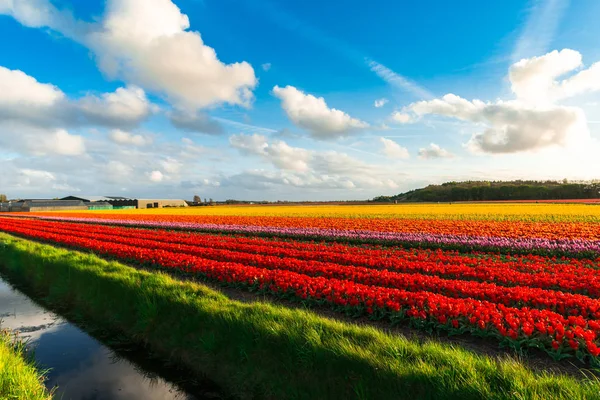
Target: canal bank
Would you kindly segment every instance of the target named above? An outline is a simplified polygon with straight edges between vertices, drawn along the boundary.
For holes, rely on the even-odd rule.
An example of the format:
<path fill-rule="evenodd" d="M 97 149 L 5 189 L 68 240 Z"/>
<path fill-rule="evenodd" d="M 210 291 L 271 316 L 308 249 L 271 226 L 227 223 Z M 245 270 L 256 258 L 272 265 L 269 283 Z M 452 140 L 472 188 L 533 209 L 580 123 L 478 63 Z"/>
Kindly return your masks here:
<path fill-rule="evenodd" d="M 209 387 L 200 387 L 189 380 L 185 382 L 185 373 L 181 373 L 175 368 L 162 365 L 159 360 L 147 356 L 143 349 L 114 342 L 112 348 L 104 344 L 64 318 L 46 309 L 29 298 L 0 277 L 0 313 L 1 327 L 17 333 L 19 338 L 26 343 L 27 350 L 32 352 L 37 367 L 41 370 L 47 370 L 44 383 L 49 390 L 54 390 L 54 397 L 62 399 L 76 399 L 91 398 L 99 400 L 106 399 L 192 400 L 221 398 L 214 384 Z"/>

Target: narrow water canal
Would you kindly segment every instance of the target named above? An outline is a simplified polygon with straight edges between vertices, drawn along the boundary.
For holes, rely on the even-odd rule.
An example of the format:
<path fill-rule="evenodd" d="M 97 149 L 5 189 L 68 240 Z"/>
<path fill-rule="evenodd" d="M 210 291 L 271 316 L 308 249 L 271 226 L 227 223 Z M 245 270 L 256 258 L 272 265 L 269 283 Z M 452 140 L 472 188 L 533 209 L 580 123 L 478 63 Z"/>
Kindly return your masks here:
<path fill-rule="evenodd" d="M 140 357 L 139 351 L 130 355 L 126 358 L 104 345 L 61 317 L 41 307 L 0 278 L 0 318 L 2 327 L 20 331 L 22 337 L 29 340 L 29 346 L 33 346 L 36 360 L 42 368 L 50 368 L 46 385 L 50 388 L 58 386 L 55 397 L 59 399 L 92 399 L 96 400 L 113 399 L 177 399 L 181 400 L 202 399 L 221 399 L 214 385 L 206 384 L 185 385 L 187 391 L 165 379 L 165 375 L 171 375 L 172 379 L 178 379 L 177 373 L 160 367 L 148 369 L 148 365 L 157 364 L 154 361 Z"/>

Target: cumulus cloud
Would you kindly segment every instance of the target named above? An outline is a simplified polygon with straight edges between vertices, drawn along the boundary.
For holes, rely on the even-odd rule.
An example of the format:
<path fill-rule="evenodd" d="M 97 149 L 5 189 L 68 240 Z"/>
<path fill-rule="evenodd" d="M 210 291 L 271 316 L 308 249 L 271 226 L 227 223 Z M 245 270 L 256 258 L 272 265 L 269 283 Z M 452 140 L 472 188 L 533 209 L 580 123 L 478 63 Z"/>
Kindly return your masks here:
<path fill-rule="evenodd" d="M 133 172 L 133 168 L 129 165 L 123 162 L 116 160 L 112 160 L 107 163 L 106 168 L 106 173 L 107 173 L 106 177 L 112 181 L 118 182 L 126 180 L 131 176 Z"/>
<path fill-rule="evenodd" d="M 381 98 L 374 101 L 374 107 L 379 108 L 383 107 L 384 105 L 388 103 L 389 100 L 385 98 Z"/>
<path fill-rule="evenodd" d="M 34 78 L 19 70 L 11 70 L 0 66 L 0 121 L 19 121 L 26 124 L 47 128 L 52 127 L 67 127 L 87 125 L 100 125 L 112 127 L 132 127 L 143 121 L 151 114 L 153 107 L 146 97 L 145 92 L 140 88 L 133 86 L 118 88 L 115 92 L 102 94 L 97 96 L 91 94 L 79 99 L 70 99 L 57 87 L 51 84 L 39 82 Z"/>
<path fill-rule="evenodd" d="M 158 171 L 159 170 L 155 170 L 151 172 L 148 175 L 149 180 L 153 182 L 158 183 L 162 181 L 164 176 L 163 176 L 162 172 Z"/>
<path fill-rule="evenodd" d="M 40 184 L 46 183 L 49 181 L 56 181 L 56 176 L 52 173 L 47 171 L 24 168 L 19 171 L 20 180 L 22 184 L 27 185 L 32 185 L 38 183 L 42 183 Z"/>
<path fill-rule="evenodd" d="M 535 150 L 555 145 L 566 146 L 582 143 L 590 137 L 585 116 L 582 110 L 576 107 L 556 106 L 539 107 L 534 109 L 524 107 L 515 103 L 487 105 L 480 114 L 490 126 L 482 132 L 474 134 L 466 146 L 472 150 L 493 153 L 512 153 L 527 150 Z"/>
<path fill-rule="evenodd" d="M 121 87 L 112 93 L 105 93 L 99 96 L 89 95 L 80 99 L 75 102 L 75 106 L 90 123 L 108 126 L 134 126 L 149 117 L 153 108 L 147 98 L 143 89 L 135 86 L 130 86 L 125 88 Z"/>
<path fill-rule="evenodd" d="M 13 106 L 19 104 L 25 107 L 47 107 L 52 105 L 64 98 L 64 93 L 54 85 L 40 83 L 34 78 L 19 70 L 11 70 L 4 67 L 0 66 L 0 106 Z"/>
<path fill-rule="evenodd" d="M 282 184 L 300 187 L 317 187 L 354 188 L 397 188 L 397 183 L 392 179 L 393 171 L 387 171 L 385 167 L 369 165 L 346 154 L 334 151 L 318 151 L 290 146 L 286 142 L 279 140 L 270 141 L 264 136 L 256 134 L 252 135 L 239 134 L 230 136 L 230 145 L 244 154 L 258 156 L 275 167 L 279 172 L 260 173 L 260 184 Z M 253 179 L 259 179 L 254 174 Z"/>
<path fill-rule="evenodd" d="M 152 138 L 138 134 L 134 134 L 118 129 L 110 130 L 109 137 L 113 142 L 120 144 L 139 146 L 144 146 L 152 143 Z"/>
<path fill-rule="evenodd" d="M 421 159 L 430 159 L 449 158 L 453 158 L 454 156 L 453 154 L 434 143 L 430 143 L 429 147 L 419 149 L 418 154 Z"/>
<path fill-rule="evenodd" d="M 0 66 L 0 120 L 18 120 L 22 119 L 29 120 L 39 123 L 44 123 L 53 118 L 60 118 L 52 115 L 52 110 L 58 105 L 64 102 L 66 97 L 64 93 L 54 85 L 41 83 L 34 78 L 19 70 L 11 70 L 4 67 Z M 57 110 L 62 115 L 64 111 Z"/>
<path fill-rule="evenodd" d="M 0 148 L 14 151 L 25 154 L 36 156 L 58 155 L 65 156 L 78 156 L 86 153 L 86 146 L 83 136 L 72 134 L 64 129 L 49 128 L 49 129 L 25 125 L 9 121 L 0 123 Z"/>
<path fill-rule="evenodd" d="M 440 115 L 474 123 L 484 126 L 483 131 L 474 134 L 465 146 L 474 152 L 493 153 L 511 153 L 536 150 L 554 146 L 570 146 L 583 143 L 590 138 L 585 114 L 581 108 L 556 104 L 559 100 L 585 93 L 600 90 L 600 63 L 596 63 L 562 80 L 558 78 L 582 66 L 582 58 L 580 52 L 568 49 L 559 51 L 553 51 L 543 56 L 520 60 L 510 67 L 509 76 L 515 99 L 505 101 L 485 102 L 477 99 L 470 101 L 454 94 L 447 94 L 441 98 L 413 103 L 392 115 L 391 119 L 401 123 L 412 123 L 427 115 Z"/>
<path fill-rule="evenodd" d="M 292 122 L 298 126 L 308 130 L 313 137 L 320 139 L 329 139 L 347 135 L 354 132 L 368 128 L 369 124 L 353 117 L 342 111 L 333 108 L 329 108 L 323 97 L 317 97 L 303 92 L 292 86 L 286 86 L 284 89 L 276 85 L 273 89 L 273 94 L 281 100 L 283 109 Z"/>
<path fill-rule="evenodd" d="M 162 168 L 167 174 L 171 174 L 174 175 L 179 174 L 179 173 L 183 167 L 183 163 L 176 159 L 169 157 L 159 161 L 160 164 Z"/>
<path fill-rule="evenodd" d="M 66 130 L 60 129 L 49 136 L 45 138 L 42 142 L 43 147 L 41 149 L 42 154 L 47 151 L 53 152 L 57 154 L 71 156 L 81 155 L 85 153 L 86 150 L 83 138 L 81 136 L 69 134 Z"/>
<path fill-rule="evenodd" d="M 408 123 L 413 121 L 410 115 L 406 113 L 398 111 L 396 111 L 391 114 L 390 119 L 394 122 L 404 124 L 404 123 Z"/>
<path fill-rule="evenodd" d="M 477 152 L 502 153 L 512 153 L 521 151 L 534 150 L 554 145 L 564 146 L 584 140 L 589 136 L 585 115 L 580 108 L 554 105 L 533 106 L 517 101 L 499 101 L 495 103 L 485 103 L 479 100 L 469 101 L 453 94 L 448 94 L 441 98 L 430 101 L 417 102 L 410 106 L 411 111 L 418 117 L 429 114 L 433 114 L 456 118 L 461 120 L 484 124 L 486 129 L 473 135 L 467 146 L 470 150 Z"/>
<path fill-rule="evenodd" d="M 89 24 L 83 21 L 77 21 L 68 10 L 63 10 L 56 8 L 49 0 L 0 0 L 0 15 L 7 15 L 11 16 L 27 27 L 36 28 L 48 27 L 72 39 L 76 39 L 86 34 L 90 29 Z"/>
<path fill-rule="evenodd" d="M 177 128 L 187 131 L 213 135 L 218 135 L 224 133 L 223 126 L 216 120 L 210 117 L 206 114 L 198 111 L 196 112 L 192 112 L 181 110 L 174 110 L 168 114 L 171 123 Z"/>
<path fill-rule="evenodd" d="M 390 158 L 397 159 L 408 159 L 410 156 L 408 150 L 404 147 L 400 146 L 399 144 L 392 140 L 385 138 L 381 137 L 380 140 L 383 146 L 383 154 Z"/>
<path fill-rule="evenodd" d="M 164 95 L 173 103 L 181 107 L 200 108 L 222 103 L 249 106 L 253 98 L 252 92 L 257 82 L 252 66 L 246 62 L 224 63 L 219 60 L 214 49 L 204 43 L 199 32 L 189 31 L 190 21 L 171 0 L 107 0 L 104 16 L 96 23 L 86 23 L 76 20 L 66 11 L 57 9 L 47 0 L 24 0 L 14 1 L 4 0 L 0 5 L 0 13 L 11 15 L 27 27 L 48 27 L 84 44 L 95 54 L 99 68 L 109 77 L 123 79 L 144 88 Z"/>
<path fill-rule="evenodd" d="M 595 63 L 590 66 L 563 80 L 557 80 L 562 76 L 583 66 L 582 56 L 579 52 L 569 49 L 564 49 L 560 51 L 555 50 L 542 56 L 523 59 L 510 66 L 509 75 L 512 90 L 518 98 L 524 101 L 535 104 L 553 102 L 561 99 L 575 96 L 587 92 L 600 90 L 600 62 Z"/>
<path fill-rule="evenodd" d="M 232 135 L 229 140 L 230 145 L 245 154 L 256 155 L 261 156 L 272 163 L 277 167 L 284 170 L 305 171 L 309 168 L 307 162 L 311 156 L 310 152 L 304 149 L 292 147 L 283 141 L 277 140 L 269 144 L 265 136 L 257 134 L 249 135 L 239 134 L 237 135 Z"/>
<path fill-rule="evenodd" d="M 252 66 L 246 62 L 224 64 L 217 57 L 215 50 L 204 43 L 199 32 L 188 31 L 190 25 L 188 17 L 170 0 L 110 0 L 107 4 L 107 8 L 104 18 L 100 23 L 100 28 L 86 37 L 86 41 L 96 54 L 100 68 L 109 76 L 124 78 L 149 90 L 165 94 L 172 103 L 191 108 L 200 108 L 223 103 L 248 106 L 253 98 L 252 89 L 256 86 L 257 82 Z"/>

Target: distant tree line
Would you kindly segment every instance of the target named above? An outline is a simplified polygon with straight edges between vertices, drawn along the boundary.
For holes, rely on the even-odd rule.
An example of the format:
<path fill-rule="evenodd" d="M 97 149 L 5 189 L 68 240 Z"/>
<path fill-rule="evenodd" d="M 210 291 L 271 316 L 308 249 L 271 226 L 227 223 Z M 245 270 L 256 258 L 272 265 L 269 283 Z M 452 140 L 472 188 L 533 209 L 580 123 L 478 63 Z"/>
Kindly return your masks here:
<path fill-rule="evenodd" d="M 381 196 L 374 198 L 372 202 L 445 202 L 468 201 L 491 201 L 514 200 L 555 200 L 600 198 L 600 182 L 589 182 L 547 181 L 518 181 L 479 181 L 449 182 L 438 185 L 430 185 L 424 188 L 413 190 L 393 196 Z"/>

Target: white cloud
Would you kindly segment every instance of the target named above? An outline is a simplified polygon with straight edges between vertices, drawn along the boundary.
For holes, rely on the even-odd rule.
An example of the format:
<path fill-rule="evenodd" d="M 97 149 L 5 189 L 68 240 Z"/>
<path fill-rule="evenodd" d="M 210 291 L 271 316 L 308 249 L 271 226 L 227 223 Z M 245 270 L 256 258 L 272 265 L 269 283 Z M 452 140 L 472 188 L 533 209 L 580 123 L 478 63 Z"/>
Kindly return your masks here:
<path fill-rule="evenodd" d="M 59 32 L 73 40 L 84 35 L 90 28 L 88 23 L 75 20 L 72 14 L 67 10 L 58 10 L 52 3 L 47 0 L 0 0 L 0 15 L 7 15 L 11 16 L 27 27 L 36 28 L 48 27 Z"/>
<path fill-rule="evenodd" d="M 150 181 L 157 183 L 163 181 L 163 176 L 162 172 L 158 171 L 159 170 L 155 170 L 148 174 L 148 176 Z"/>
<path fill-rule="evenodd" d="M 111 77 L 120 77 L 150 90 L 165 94 L 172 103 L 188 108 L 200 108 L 223 103 L 248 106 L 253 98 L 252 89 L 258 84 L 252 66 L 246 62 L 240 62 L 225 64 L 218 59 L 214 49 L 204 44 L 199 32 L 188 31 L 190 25 L 188 17 L 170 0 L 108 0 L 107 10 L 98 30 L 90 34 L 85 40 L 95 53 L 101 70 Z"/>
<path fill-rule="evenodd" d="M 374 101 L 374 107 L 379 108 L 383 107 L 384 105 L 388 103 L 389 100 L 385 98 L 381 98 Z"/>
<path fill-rule="evenodd" d="M 170 157 L 167 157 L 167 158 L 159 161 L 160 164 L 162 168 L 166 173 L 171 174 L 179 174 L 182 168 L 183 168 L 183 163 L 178 160 Z"/>
<path fill-rule="evenodd" d="M 253 98 L 252 91 L 257 82 L 252 66 L 246 62 L 224 64 L 217 57 L 215 50 L 204 43 L 199 32 L 189 31 L 190 21 L 171 0 L 107 0 L 105 15 L 98 22 L 89 24 L 75 20 L 68 12 L 56 9 L 48 0 L 28 0 L 10 1 L 4 0 L 0 13 L 9 14 L 26 26 L 37 27 L 46 26 L 82 43 L 94 52 L 100 69 L 109 77 L 122 79 L 147 89 L 164 95 L 173 103 L 183 108 L 196 109 L 224 103 L 249 106 Z"/>
<path fill-rule="evenodd" d="M 390 119 L 394 122 L 403 124 L 413 122 L 413 120 L 409 114 L 403 112 L 397 111 L 396 111 L 391 114 Z"/>
<path fill-rule="evenodd" d="M 259 185 L 267 184 L 272 185 L 284 184 L 299 187 L 325 187 L 342 189 L 359 188 L 397 188 L 394 173 L 385 167 L 369 165 L 346 154 L 333 151 L 317 151 L 291 146 L 280 140 L 269 142 L 265 136 L 255 134 L 251 135 L 238 134 L 230 136 L 230 145 L 244 154 L 259 156 L 265 161 L 273 165 L 279 172 L 254 174 L 250 177 Z"/>
<path fill-rule="evenodd" d="M 517 103 L 509 103 L 489 105 L 484 108 L 480 114 L 485 120 L 489 127 L 482 132 L 473 135 L 467 146 L 470 150 L 492 153 L 511 153 L 529 150 L 535 150 L 556 145 L 564 147 L 583 143 L 589 136 L 586 118 L 582 110 L 576 107 L 556 106 L 550 106 L 543 108 L 528 109 Z"/>
<path fill-rule="evenodd" d="M 383 152 L 387 157 L 395 159 L 408 159 L 410 156 L 408 150 L 404 147 L 400 146 L 399 144 L 392 140 L 385 138 L 381 137 L 380 140 L 383 146 Z"/>
<path fill-rule="evenodd" d="M 152 138 L 138 134 L 134 134 L 118 129 L 110 130 L 109 137 L 112 141 L 119 144 L 127 144 L 137 146 L 144 146 L 152 143 Z"/>
<path fill-rule="evenodd" d="M 455 156 L 435 143 L 430 143 L 429 147 L 425 148 L 419 148 L 418 154 L 421 159 L 431 159 L 448 158 L 452 158 Z"/>
<path fill-rule="evenodd" d="M 277 167 L 284 170 L 305 171 L 309 169 L 307 163 L 310 157 L 310 152 L 304 149 L 291 147 L 283 141 L 277 140 L 269 144 L 266 137 L 258 134 L 250 135 L 239 134 L 237 135 L 232 135 L 229 140 L 231 146 L 246 154 L 257 155 L 261 156 L 272 163 Z"/>
<path fill-rule="evenodd" d="M 82 113 L 91 123 L 95 123 L 103 125 L 126 126 L 134 126 L 148 117 L 151 113 L 153 108 L 147 98 L 143 89 L 133 86 L 117 88 L 114 93 L 105 93 L 100 96 L 89 95 L 77 101 L 77 106 Z"/>
<path fill-rule="evenodd" d="M 133 173 L 133 168 L 125 163 L 120 161 L 112 160 L 107 163 L 106 169 L 107 177 L 112 180 L 116 182 L 121 182 L 128 179 Z"/>
<path fill-rule="evenodd" d="M 516 99 L 506 101 L 486 102 L 479 100 L 470 101 L 453 94 L 447 94 L 441 98 L 413 103 L 392 115 L 392 119 L 404 123 L 414 122 L 426 115 L 440 115 L 474 123 L 484 126 L 483 131 L 473 134 L 466 146 L 473 152 L 496 153 L 513 153 L 525 151 L 532 151 L 555 146 L 567 147 L 580 145 L 591 139 L 585 115 L 581 108 L 556 104 L 558 100 L 575 96 L 583 93 L 600 90 L 600 62 L 561 81 L 556 79 L 581 66 L 581 53 L 567 49 L 559 51 L 553 51 L 543 56 L 521 60 L 511 66 L 509 76 Z"/>
<path fill-rule="evenodd" d="M 282 101 L 282 108 L 293 123 L 303 128 L 308 130 L 313 137 L 321 139 L 329 139 L 347 135 L 353 132 L 368 128 L 369 124 L 358 119 L 352 117 L 342 111 L 333 108 L 329 108 L 323 97 L 318 98 L 310 94 L 306 94 L 292 86 L 287 86 L 283 88 L 275 86 L 272 93 Z"/>
<path fill-rule="evenodd" d="M 268 147 L 267 139 L 266 136 L 261 135 L 257 134 L 250 135 L 242 134 L 238 134 L 230 136 L 229 141 L 230 145 L 235 148 L 246 154 L 262 155 L 266 154 L 264 149 Z"/>
<path fill-rule="evenodd" d="M 556 79 L 582 66 L 582 57 L 579 52 L 569 49 L 564 49 L 560 51 L 555 50 L 542 56 L 523 59 L 514 64 L 510 67 L 509 76 L 512 90 L 519 100 L 534 104 L 542 104 L 551 103 L 561 99 L 571 97 L 588 92 L 600 90 L 600 61 L 594 64 L 588 68 L 580 71 L 568 78 L 561 81 Z"/>
<path fill-rule="evenodd" d="M 86 153 L 86 148 L 83 136 L 70 134 L 67 130 L 53 128 L 47 129 L 31 126 L 24 125 L 18 122 L 7 121 L 0 124 L 0 149 L 36 156 L 58 155 L 65 156 L 78 156 Z"/>
<path fill-rule="evenodd" d="M 81 136 L 69 134 L 66 130 L 60 129 L 43 141 L 44 147 L 42 151 L 47 151 L 62 155 L 73 156 L 84 154 L 86 150 L 83 138 Z"/>
<path fill-rule="evenodd" d="M 4 67 L 0 66 L 0 107 L 20 105 L 22 107 L 49 107 L 62 100 L 65 96 L 63 92 L 54 85 L 41 83 L 32 77 L 19 70 L 11 70 Z"/>
<path fill-rule="evenodd" d="M 45 184 L 51 181 L 56 181 L 56 177 L 53 173 L 46 171 L 29 169 L 25 168 L 20 170 L 18 174 L 19 176 L 20 184 L 26 186 L 40 184 Z"/>
<path fill-rule="evenodd" d="M 266 72 L 270 70 L 272 65 L 271 63 L 265 63 L 261 65 L 262 69 Z"/>
<path fill-rule="evenodd" d="M 60 118 L 60 116 L 54 116 L 52 111 L 57 110 L 61 115 L 65 112 L 56 107 L 65 102 L 66 96 L 60 89 L 53 85 L 41 83 L 34 78 L 19 70 L 11 70 L 4 67 L 0 66 L 0 120 L 28 120 L 43 125 L 53 118 Z"/>
<path fill-rule="evenodd" d="M 99 96 L 89 95 L 79 99 L 70 99 L 56 86 L 46 83 L 40 83 L 34 78 L 19 70 L 11 70 L 0 66 L 0 120 L 20 121 L 26 124 L 45 128 L 54 127 L 60 128 L 85 125 L 100 125 L 112 127 L 131 127 L 137 125 L 148 117 L 152 111 L 153 107 L 147 99 L 143 90 L 137 87 L 118 88 L 114 93 L 104 93 Z"/>

